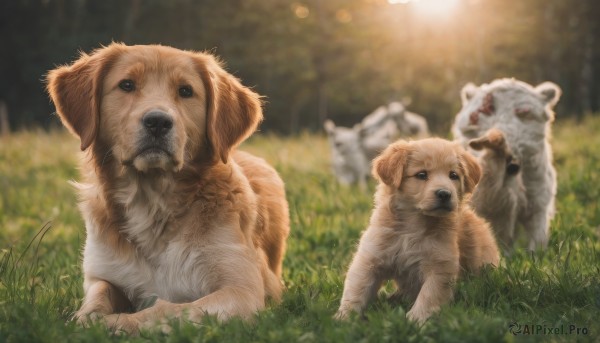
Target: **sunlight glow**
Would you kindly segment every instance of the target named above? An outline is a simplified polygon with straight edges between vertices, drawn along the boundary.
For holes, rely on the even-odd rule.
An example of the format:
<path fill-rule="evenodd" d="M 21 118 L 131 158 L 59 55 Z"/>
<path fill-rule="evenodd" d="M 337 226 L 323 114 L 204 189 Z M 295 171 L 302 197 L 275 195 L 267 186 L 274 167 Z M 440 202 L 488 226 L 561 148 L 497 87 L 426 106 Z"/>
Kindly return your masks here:
<path fill-rule="evenodd" d="M 309 16 L 310 12 L 307 6 L 303 4 L 297 3 L 293 3 L 291 6 L 292 10 L 297 17 L 301 19 L 305 19 Z"/>
<path fill-rule="evenodd" d="M 422 16 L 432 18 L 438 18 L 447 17 L 451 16 L 458 6 L 460 0 L 388 0 L 388 4 L 389 3 L 393 5 L 397 4 L 410 5 L 415 11 L 417 13 Z"/>

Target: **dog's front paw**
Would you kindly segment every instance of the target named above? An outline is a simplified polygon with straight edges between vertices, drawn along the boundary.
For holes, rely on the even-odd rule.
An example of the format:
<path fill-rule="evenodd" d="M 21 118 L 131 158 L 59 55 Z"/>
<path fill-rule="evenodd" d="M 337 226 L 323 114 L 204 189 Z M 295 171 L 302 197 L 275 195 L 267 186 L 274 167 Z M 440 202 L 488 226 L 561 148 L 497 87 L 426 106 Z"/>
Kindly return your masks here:
<path fill-rule="evenodd" d="M 105 316 L 101 313 L 96 311 L 91 312 L 81 309 L 75 313 L 71 319 L 71 321 L 75 321 L 78 325 L 85 327 L 91 326 L 90 325 L 94 322 L 95 322 L 99 320 Z"/>
<path fill-rule="evenodd" d="M 108 315 L 103 317 L 103 321 L 107 328 L 116 334 L 120 334 L 125 333 L 133 335 L 139 335 L 140 323 L 135 316 L 135 314 L 119 313 L 121 314 L 114 314 Z"/>
<path fill-rule="evenodd" d="M 430 313 L 417 309 L 413 308 L 406 314 L 407 319 L 418 324 L 418 325 L 422 325 L 426 322 L 430 315 Z"/>

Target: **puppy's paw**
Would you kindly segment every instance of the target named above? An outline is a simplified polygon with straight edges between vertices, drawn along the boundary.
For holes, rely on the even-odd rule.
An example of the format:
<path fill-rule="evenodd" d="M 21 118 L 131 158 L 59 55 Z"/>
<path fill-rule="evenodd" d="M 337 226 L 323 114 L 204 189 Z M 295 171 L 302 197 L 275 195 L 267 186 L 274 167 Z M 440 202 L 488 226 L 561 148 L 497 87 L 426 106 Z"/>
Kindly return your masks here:
<path fill-rule="evenodd" d="M 349 316 L 349 311 L 341 309 L 339 309 L 336 314 L 335 314 L 333 318 L 336 320 L 341 321 L 346 320 Z"/>

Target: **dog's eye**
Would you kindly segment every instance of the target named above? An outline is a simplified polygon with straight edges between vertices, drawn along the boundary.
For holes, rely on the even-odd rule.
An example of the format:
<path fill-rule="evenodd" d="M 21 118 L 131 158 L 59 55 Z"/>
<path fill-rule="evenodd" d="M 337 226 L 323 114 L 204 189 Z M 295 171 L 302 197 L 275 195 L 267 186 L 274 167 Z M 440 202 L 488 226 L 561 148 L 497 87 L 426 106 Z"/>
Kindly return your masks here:
<path fill-rule="evenodd" d="M 449 178 L 452 180 L 459 180 L 459 176 L 456 172 L 452 171 L 451 173 L 450 171 Z"/>
<path fill-rule="evenodd" d="M 179 87 L 179 88 L 178 92 L 181 97 L 185 98 L 189 98 L 193 96 L 193 90 L 191 86 L 186 85 Z"/>
<path fill-rule="evenodd" d="M 118 83 L 119 88 L 126 92 L 131 92 L 135 90 L 135 82 L 129 79 L 125 79 L 125 80 L 120 81 L 119 85 Z"/>
<path fill-rule="evenodd" d="M 419 172 L 414 176 L 418 179 L 423 180 L 427 180 L 428 178 L 428 173 L 426 171 L 422 171 L 420 172 Z"/>

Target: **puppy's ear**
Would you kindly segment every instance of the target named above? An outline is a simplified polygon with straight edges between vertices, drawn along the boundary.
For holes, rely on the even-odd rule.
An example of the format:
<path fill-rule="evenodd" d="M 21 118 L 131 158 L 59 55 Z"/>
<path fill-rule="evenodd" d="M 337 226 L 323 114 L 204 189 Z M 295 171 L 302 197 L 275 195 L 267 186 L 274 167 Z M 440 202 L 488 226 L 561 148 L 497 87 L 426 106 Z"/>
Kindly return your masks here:
<path fill-rule="evenodd" d="M 501 131 L 495 128 L 492 128 L 483 136 L 479 138 L 471 140 L 468 145 L 475 150 L 481 150 L 486 148 L 498 151 L 503 151 L 506 147 L 506 143 L 504 135 Z"/>
<path fill-rule="evenodd" d="M 403 171 L 409 156 L 410 150 L 410 144 L 405 141 L 398 141 L 387 147 L 373 162 L 372 175 L 378 180 L 391 187 L 399 188 L 401 184 L 403 176 Z"/>
<path fill-rule="evenodd" d="M 219 159 L 226 164 L 230 151 L 254 132 L 263 118 L 260 96 L 241 84 L 239 80 L 224 70 L 221 65 L 212 55 L 197 53 L 194 57 L 205 87 L 207 96 L 207 137 L 215 158 Z"/>
<path fill-rule="evenodd" d="M 63 124 L 74 134 L 80 138 L 81 144 L 81 150 L 87 149 L 95 139 L 99 126 L 99 115 L 102 92 L 103 79 L 114 60 L 125 46 L 120 44 L 111 44 L 110 46 L 97 50 L 90 55 L 82 53 L 81 57 L 71 65 L 60 67 L 50 71 L 47 76 L 47 90 L 55 105 L 58 114 Z"/>
<path fill-rule="evenodd" d="M 462 152 L 461 153 L 461 166 L 463 170 L 464 176 L 464 181 L 465 193 L 472 193 L 475 187 L 480 180 L 482 173 L 481 168 L 476 158 L 469 153 L 465 151 L 461 147 Z"/>
<path fill-rule="evenodd" d="M 544 82 L 539 85 L 535 87 L 535 91 L 540 95 L 545 104 L 547 104 L 551 107 L 555 106 L 559 100 L 562 92 L 560 87 L 554 83 L 550 82 Z"/>
<path fill-rule="evenodd" d="M 335 125 L 333 121 L 331 120 L 326 120 L 324 123 L 324 128 L 328 134 L 329 135 L 333 135 L 335 132 Z"/>
<path fill-rule="evenodd" d="M 388 106 L 388 110 L 390 115 L 397 117 L 404 117 L 405 115 L 406 110 L 404 105 L 400 102 L 391 102 Z"/>
<path fill-rule="evenodd" d="M 461 96 L 462 104 L 464 105 L 470 101 L 475 95 L 478 89 L 478 87 L 474 84 L 470 82 L 469 81 L 461 90 Z"/>

